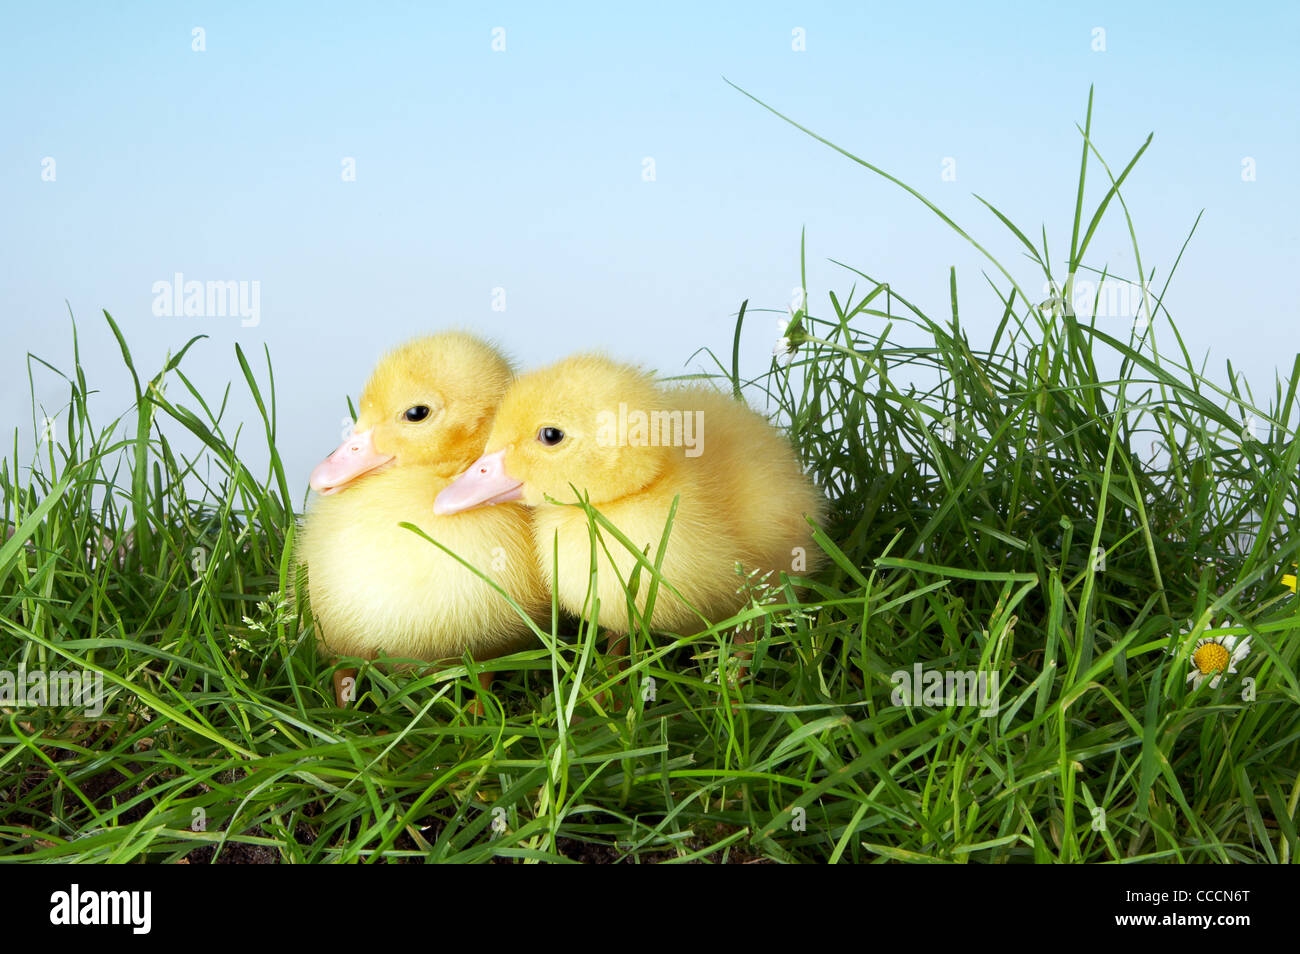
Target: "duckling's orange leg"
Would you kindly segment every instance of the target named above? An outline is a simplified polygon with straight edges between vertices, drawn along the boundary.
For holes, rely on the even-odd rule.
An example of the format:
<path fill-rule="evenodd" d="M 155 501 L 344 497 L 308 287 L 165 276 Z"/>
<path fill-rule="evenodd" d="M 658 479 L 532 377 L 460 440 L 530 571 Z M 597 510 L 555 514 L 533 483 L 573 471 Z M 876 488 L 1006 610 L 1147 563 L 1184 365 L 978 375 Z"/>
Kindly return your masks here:
<path fill-rule="evenodd" d="M 619 634 L 611 632 L 606 635 L 606 654 L 619 660 L 618 667 L 620 671 L 626 670 L 628 663 L 627 657 L 628 653 L 629 639 L 628 634 Z"/>
<path fill-rule="evenodd" d="M 749 673 L 749 666 L 753 658 L 753 652 L 750 646 L 754 641 L 753 623 L 749 623 L 738 628 L 733 639 L 733 648 L 731 654 L 739 661 L 740 665 L 736 680 L 736 686 L 738 690 L 743 686 Z"/>
<path fill-rule="evenodd" d="M 356 697 L 356 679 L 358 670 L 353 668 L 336 669 L 333 674 L 333 682 L 337 704 L 339 708 L 346 708 Z"/>
<path fill-rule="evenodd" d="M 747 664 L 753 659 L 753 653 L 749 646 L 755 641 L 751 623 L 737 629 L 733 644 L 737 648 L 733 648 L 732 654 Z"/>
<path fill-rule="evenodd" d="M 478 680 L 480 687 L 485 693 L 490 692 L 495 673 L 489 670 L 481 670 L 478 675 Z M 477 697 L 470 703 L 469 710 L 472 715 L 480 718 L 485 715 L 485 707 L 481 697 Z"/>

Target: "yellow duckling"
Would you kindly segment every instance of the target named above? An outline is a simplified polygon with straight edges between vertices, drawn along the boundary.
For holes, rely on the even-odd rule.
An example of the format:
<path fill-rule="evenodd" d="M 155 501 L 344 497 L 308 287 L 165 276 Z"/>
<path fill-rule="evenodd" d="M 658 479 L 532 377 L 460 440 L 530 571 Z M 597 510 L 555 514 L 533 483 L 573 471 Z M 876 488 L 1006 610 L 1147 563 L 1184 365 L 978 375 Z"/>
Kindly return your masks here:
<path fill-rule="evenodd" d="M 458 561 L 398 523 L 409 521 L 496 582 L 534 619 L 548 618 L 551 604 L 534 553 L 527 510 L 515 504 L 452 517 L 434 515 L 433 497 L 480 454 L 500 400 L 513 376 L 510 366 L 491 346 L 465 333 L 444 333 L 413 341 L 384 355 L 362 393 L 354 432 L 311 473 L 310 485 L 320 494 L 305 514 L 297 558 L 307 566 L 310 601 L 322 645 L 333 654 L 373 658 L 378 652 L 432 661 L 457 657 L 468 650 L 475 659 L 487 659 L 527 646 L 533 639 L 528 625 L 502 596 Z M 350 673 L 335 674 L 340 704 L 347 700 L 341 681 Z"/>
<path fill-rule="evenodd" d="M 662 564 L 663 576 L 686 600 L 659 586 L 650 623 L 656 629 L 689 635 L 745 606 L 736 564 L 746 573 L 763 570 L 774 582 L 778 572 L 812 572 L 818 555 L 805 515 L 821 520 L 826 500 L 802 471 L 790 443 L 759 414 L 725 394 L 705 386 L 673 387 L 659 384 L 641 370 L 594 355 L 579 355 L 519 378 L 503 398 L 482 457 L 436 498 L 434 513 L 451 515 L 482 504 L 518 500 L 534 508 L 534 530 L 540 563 L 562 606 L 574 614 L 584 614 L 592 558 L 588 519 L 581 508 L 561 505 L 575 501 L 575 487 L 654 563 L 674 499 L 680 497 Z M 618 579 L 628 580 L 638 560 L 624 545 L 605 534 L 604 547 L 598 543 L 599 624 L 611 631 L 610 648 L 616 654 L 624 653 L 629 626 L 626 592 Z M 650 574 L 643 570 L 636 598 L 638 613 L 644 614 Z"/>

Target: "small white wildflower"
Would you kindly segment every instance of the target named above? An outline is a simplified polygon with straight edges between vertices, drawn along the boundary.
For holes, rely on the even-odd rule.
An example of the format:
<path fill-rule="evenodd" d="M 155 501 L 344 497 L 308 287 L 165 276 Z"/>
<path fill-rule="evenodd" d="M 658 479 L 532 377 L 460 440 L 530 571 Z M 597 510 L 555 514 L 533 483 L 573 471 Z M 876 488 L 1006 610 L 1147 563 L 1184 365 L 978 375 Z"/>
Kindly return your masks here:
<path fill-rule="evenodd" d="M 787 319 L 780 319 L 777 323 L 778 333 L 780 337 L 773 348 L 773 356 L 778 366 L 784 368 L 790 365 L 797 349 L 788 333 L 795 323 L 796 317 L 793 310 L 787 309 L 791 312 Z"/>
<path fill-rule="evenodd" d="M 773 348 L 773 355 L 779 367 L 786 368 L 792 363 L 795 351 L 788 337 L 781 337 Z"/>

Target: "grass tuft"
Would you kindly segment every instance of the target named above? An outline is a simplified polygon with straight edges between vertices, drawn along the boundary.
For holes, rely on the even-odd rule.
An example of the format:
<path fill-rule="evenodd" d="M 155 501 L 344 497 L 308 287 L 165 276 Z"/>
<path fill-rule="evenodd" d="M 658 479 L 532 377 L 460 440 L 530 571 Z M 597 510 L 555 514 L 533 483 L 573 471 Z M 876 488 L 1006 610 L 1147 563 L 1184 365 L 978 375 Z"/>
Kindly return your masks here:
<path fill-rule="evenodd" d="M 1288 862 L 1296 859 L 1300 764 L 1299 616 L 1293 588 L 1300 547 L 1296 426 L 1300 358 L 1263 405 L 1246 389 L 1217 387 L 1195 367 L 1163 303 L 1176 262 L 1159 290 L 1143 265 L 1121 187 L 1149 141 L 1114 176 L 1093 143 L 1090 94 L 1065 274 L 1053 275 L 1050 253 L 985 201 L 1036 271 L 1019 279 L 921 193 L 833 144 L 846 157 L 908 191 L 989 258 L 1000 309 L 991 340 L 973 343 L 959 317 L 957 273 L 950 274 L 951 314 L 929 317 L 886 282 L 844 265 L 849 290 L 797 311 L 787 331 L 795 360 L 742 377 L 740 342 L 748 305 L 740 307 L 731 355 L 716 364 L 721 385 L 771 410 L 832 502 L 828 525 L 816 536 L 829 566 L 815 577 L 752 589 L 748 608 L 690 638 L 634 630 L 628 670 L 604 664 L 593 628 L 557 613 L 535 648 L 494 663 L 498 683 L 480 718 L 473 661 L 432 673 L 362 667 L 355 706 L 338 709 L 287 559 L 297 520 L 276 446 L 274 375 L 236 348 L 236 366 L 260 413 L 270 468 L 251 473 L 223 419 L 229 394 L 203 396 L 182 370 L 194 338 L 145 383 L 111 317 L 136 400 L 123 415 L 96 425 L 75 339 L 66 405 L 36 429 L 40 447 L 30 466 L 0 462 L 0 669 L 102 675 L 103 712 L 0 700 L 0 858 L 24 861 L 135 862 L 617 861 Z M 1079 275 L 1121 280 L 1088 264 L 1089 241 L 1118 209 L 1128 228 L 1145 313 L 1127 324 L 1071 308 Z M 1000 690 L 988 704 L 946 705 L 917 687 L 904 705 L 900 687 L 917 669 L 980 676 Z M 1186 680 L 1197 640 L 1250 635 L 1252 651 L 1218 686 Z M 737 686 L 732 638 L 739 625 L 757 634 L 749 679 Z M 626 587 L 672 587 L 648 552 Z M 623 545 L 616 527 L 591 510 L 592 531 L 608 546 Z M 1088 211 L 1085 181 L 1099 167 L 1105 196 Z M 1033 279 L 1061 292 L 1040 303 L 1023 290 Z M 168 437 L 184 431 L 201 450 L 187 459 Z M 33 356 L 33 373 L 61 373 Z"/>

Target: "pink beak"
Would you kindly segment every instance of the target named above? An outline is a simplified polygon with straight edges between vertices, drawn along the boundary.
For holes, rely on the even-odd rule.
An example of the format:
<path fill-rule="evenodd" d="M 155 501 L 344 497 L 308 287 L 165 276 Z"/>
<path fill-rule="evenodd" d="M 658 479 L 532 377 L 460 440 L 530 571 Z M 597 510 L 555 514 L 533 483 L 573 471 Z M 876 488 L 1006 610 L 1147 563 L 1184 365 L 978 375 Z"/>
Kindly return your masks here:
<path fill-rule="evenodd" d="M 521 499 L 523 482 L 516 480 L 505 472 L 504 461 L 505 448 L 499 451 L 482 456 L 459 477 L 440 492 L 434 502 L 434 513 L 440 515 L 453 514 L 482 505 L 499 503 Z"/>
<path fill-rule="evenodd" d="M 337 492 L 361 476 L 393 460 L 395 456 L 381 454 L 374 448 L 371 429 L 353 434 L 332 453 L 314 468 L 310 476 L 310 486 L 323 496 Z"/>

